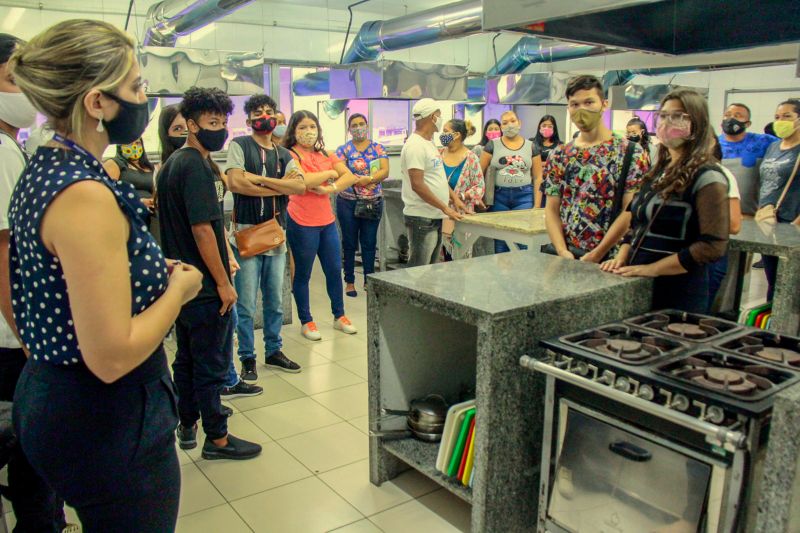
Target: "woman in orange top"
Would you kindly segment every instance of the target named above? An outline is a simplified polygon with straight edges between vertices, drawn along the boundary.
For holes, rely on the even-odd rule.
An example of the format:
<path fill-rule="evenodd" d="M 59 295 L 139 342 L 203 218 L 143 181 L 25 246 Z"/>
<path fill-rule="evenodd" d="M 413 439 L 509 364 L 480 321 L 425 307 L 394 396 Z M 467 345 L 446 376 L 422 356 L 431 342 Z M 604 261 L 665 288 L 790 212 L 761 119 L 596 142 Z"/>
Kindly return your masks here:
<path fill-rule="evenodd" d="M 291 116 L 284 139 L 284 146 L 290 150 L 295 160 L 302 169 L 307 190 L 305 194 L 290 196 L 288 206 L 287 239 L 296 265 L 292 286 L 303 336 L 311 340 L 321 340 L 321 335 L 311 315 L 309 299 L 309 283 L 315 257 L 318 256 L 324 272 L 334 320 L 334 329 L 354 335 L 357 331 L 345 315 L 343 297 L 341 248 L 330 196 L 353 185 L 357 180 L 344 163 L 334 155 L 326 152 L 319 122 L 316 116 L 308 111 L 297 111 Z"/>

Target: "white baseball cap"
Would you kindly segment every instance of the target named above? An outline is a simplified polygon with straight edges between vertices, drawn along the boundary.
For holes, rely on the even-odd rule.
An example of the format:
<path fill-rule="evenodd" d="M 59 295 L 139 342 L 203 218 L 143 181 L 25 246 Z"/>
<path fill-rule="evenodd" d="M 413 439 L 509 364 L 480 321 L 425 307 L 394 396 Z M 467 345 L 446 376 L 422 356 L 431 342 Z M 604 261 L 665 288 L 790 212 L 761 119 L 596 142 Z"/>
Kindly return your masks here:
<path fill-rule="evenodd" d="M 412 109 L 412 117 L 416 120 L 420 120 L 428 117 L 440 109 L 439 104 L 434 100 L 430 98 L 423 98 L 415 103 Z"/>

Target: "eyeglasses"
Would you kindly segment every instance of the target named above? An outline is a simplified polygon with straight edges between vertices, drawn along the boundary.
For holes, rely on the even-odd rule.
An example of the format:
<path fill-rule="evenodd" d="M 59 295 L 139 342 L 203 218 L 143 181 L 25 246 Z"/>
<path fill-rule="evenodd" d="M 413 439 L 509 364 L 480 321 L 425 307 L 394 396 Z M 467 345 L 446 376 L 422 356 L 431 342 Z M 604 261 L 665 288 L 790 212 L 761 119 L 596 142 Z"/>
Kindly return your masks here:
<path fill-rule="evenodd" d="M 691 122 L 691 117 L 687 113 L 681 112 L 659 112 L 656 116 L 656 123 L 658 124 L 662 122 L 668 122 L 672 124 L 679 125 L 685 124 Z"/>

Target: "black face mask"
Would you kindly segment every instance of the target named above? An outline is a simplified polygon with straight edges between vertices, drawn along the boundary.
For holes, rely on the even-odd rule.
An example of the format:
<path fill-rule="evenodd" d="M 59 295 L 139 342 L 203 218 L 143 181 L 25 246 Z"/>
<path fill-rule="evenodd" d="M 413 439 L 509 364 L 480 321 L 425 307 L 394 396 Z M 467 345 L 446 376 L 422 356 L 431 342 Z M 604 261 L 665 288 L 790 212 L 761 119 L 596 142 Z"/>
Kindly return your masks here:
<path fill-rule="evenodd" d="M 277 124 L 277 119 L 274 117 L 259 117 L 251 120 L 251 126 L 253 130 L 257 133 L 262 134 L 269 134 L 276 128 Z"/>
<path fill-rule="evenodd" d="M 218 130 L 211 130 L 200 128 L 200 131 L 195 135 L 202 146 L 210 152 L 215 152 L 219 151 L 223 148 L 228 136 L 228 132 L 225 128 Z"/>
<path fill-rule="evenodd" d="M 168 136 L 169 144 L 176 150 L 184 146 L 187 140 L 187 136 Z"/>
<path fill-rule="evenodd" d="M 722 128 L 723 132 L 729 135 L 737 135 L 743 133 L 746 129 L 746 122 L 742 122 L 733 118 L 728 118 L 723 120 L 722 124 Z"/>
<path fill-rule="evenodd" d="M 635 143 L 639 143 L 641 140 L 641 136 L 639 135 L 630 135 L 626 138 L 630 141 Z"/>
<path fill-rule="evenodd" d="M 110 98 L 119 104 L 120 108 L 117 114 L 113 119 L 108 121 L 102 119 L 102 123 L 107 131 L 110 144 L 129 144 L 139 139 L 145 130 L 149 121 L 149 115 L 148 102 L 138 103 L 134 103 L 126 101 L 115 95 L 107 92 L 103 92 L 104 95 Z"/>

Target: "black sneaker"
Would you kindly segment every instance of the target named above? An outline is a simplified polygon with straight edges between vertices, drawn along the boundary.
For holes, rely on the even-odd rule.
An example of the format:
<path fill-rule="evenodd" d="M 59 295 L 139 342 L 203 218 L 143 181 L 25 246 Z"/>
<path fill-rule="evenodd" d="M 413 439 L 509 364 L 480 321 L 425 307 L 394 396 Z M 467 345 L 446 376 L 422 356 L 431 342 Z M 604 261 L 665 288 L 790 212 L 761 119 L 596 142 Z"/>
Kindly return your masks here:
<path fill-rule="evenodd" d="M 258 377 L 256 367 L 256 360 L 257 359 L 253 358 L 242 360 L 241 379 L 245 381 L 253 382 L 257 381 Z"/>
<path fill-rule="evenodd" d="M 265 365 L 268 367 L 290 373 L 299 373 L 301 369 L 300 365 L 289 359 L 281 350 L 271 355 L 265 359 Z"/>
<path fill-rule="evenodd" d="M 226 400 L 243 397 L 257 396 L 263 393 L 263 388 L 255 385 L 251 385 L 240 380 L 234 387 L 224 387 L 220 394 L 221 399 Z"/>
<path fill-rule="evenodd" d="M 196 438 L 197 432 L 197 424 L 191 427 L 184 427 L 183 425 L 179 425 L 176 431 L 179 442 L 179 447 L 184 450 L 189 450 L 197 447 L 197 442 Z"/>
<path fill-rule="evenodd" d="M 222 408 L 223 413 L 226 417 L 230 417 L 234 414 L 233 409 L 227 406 L 223 405 Z"/>
<path fill-rule="evenodd" d="M 259 455 L 262 450 L 262 446 L 258 444 L 242 440 L 230 434 L 227 435 L 228 442 L 227 446 L 223 447 L 216 446 L 210 439 L 206 438 L 202 451 L 202 458 L 208 460 L 224 459 L 241 460 L 251 459 Z"/>

